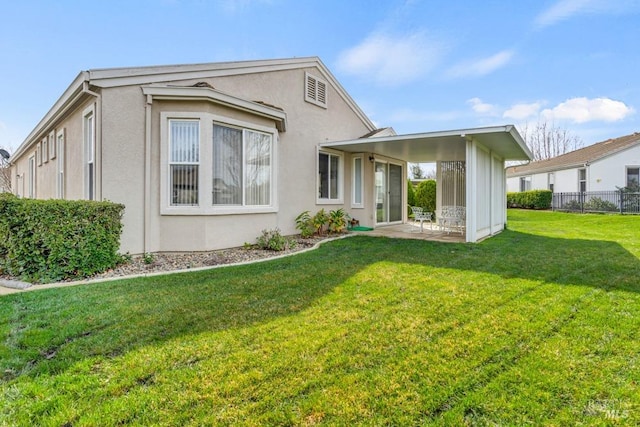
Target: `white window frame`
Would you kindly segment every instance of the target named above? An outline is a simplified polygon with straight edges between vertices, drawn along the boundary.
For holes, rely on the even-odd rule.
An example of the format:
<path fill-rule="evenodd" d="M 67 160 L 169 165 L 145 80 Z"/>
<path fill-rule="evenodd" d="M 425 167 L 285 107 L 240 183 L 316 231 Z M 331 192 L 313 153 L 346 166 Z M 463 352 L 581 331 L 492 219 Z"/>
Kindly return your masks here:
<path fill-rule="evenodd" d="M 520 192 L 531 191 L 532 183 L 532 177 L 530 176 L 521 176 L 519 182 L 519 190 Z"/>
<path fill-rule="evenodd" d="M 27 198 L 36 198 L 36 183 L 37 175 L 36 170 L 37 170 L 36 166 L 36 162 L 37 152 L 34 152 L 28 159 L 28 171 L 27 194 Z"/>
<path fill-rule="evenodd" d="M 96 121 L 95 110 L 93 106 L 91 106 L 83 111 L 83 134 L 84 182 L 84 195 L 87 200 L 95 200 L 96 196 L 96 166 L 95 162 L 96 136 Z M 90 129 L 88 123 L 92 123 Z"/>
<path fill-rule="evenodd" d="M 161 180 L 160 184 L 161 198 L 161 215 L 222 215 L 260 213 L 272 213 L 278 211 L 277 184 L 277 155 L 278 133 L 276 128 L 256 124 L 210 113 L 176 112 L 161 112 L 161 130 L 160 134 L 161 142 Z M 270 134 L 272 138 L 271 143 L 271 171 L 270 206 L 213 205 L 212 193 L 213 177 L 213 127 L 214 123 L 222 125 Z M 199 187 L 198 194 L 199 206 L 188 206 L 184 205 L 174 206 L 170 205 L 169 144 L 169 123 L 171 119 L 182 120 L 198 120 L 200 124 L 200 148 Z"/>
<path fill-rule="evenodd" d="M 47 135 L 42 141 L 42 162 L 46 164 L 49 160 L 49 138 Z"/>
<path fill-rule="evenodd" d="M 322 205 L 325 204 L 344 204 L 344 153 L 336 150 L 327 149 L 323 148 L 324 149 L 318 149 L 316 155 L 316 204 Z M 338 193 L 335 198 L 320 198 L 320 154 L 325 154 L 331 156 L 335 156 L 339 158 L 338 167 L 338 178 L 337 189 Z"/>
<path fill-rule="evenodd" d="M 578 192 L 583 192 L 581 188 L 582 186 L 583 181 L 584 183 L 584 192 L 589 191 L 588 190 L 587 186 L 588 180 L 587 169 L 585 168 L 580 168 L 577 170 L 578 186 Z M 584 171 L 584 179 L 581 178 L 581 172 Z"/>
<path fill-rule="evenodd" d="M 35 152 L 36 159 L 35 159 L 38 166 L 42 166 L 43 162 L 42 157 L 43 150 L 42 145 L 42 141 L 39 141 L 36 148 L 36 154 Z"/>
<path fill-rule="evenodd" d="M 639 171 L 639 176 L 640 174 L 640 166 L 628 165 L 626 166 L 625 167 L 625 178 L 624 176 L 625 183 L 625 187 L 628 187 L 629 185 L 629 179 L 628 181 L 629 173 L 629 169 L 638 169 Z M 640 175 L 639 178 L 637 185 L 640 185 Z"/>
<path fill-rule="evenodd" d="M 328 89 L 329 87 L 327 81 L 305 71 L 305 101 L 315 105 L 326 109 L 328 105 L 327 99 L 328 97 Z"/>
<path fill-rule="evenodd" d="M 352 196 L 351 207 L 353 208 L 360 209 L 364 208 L 364 156 L 360 154 L 352 157 Z M 359 160 L 360 164 L 360 169 L 359 174 L 357 170 L 356 165 Z M 360 201 L 357 200 L 358 192 L 359 190 Z M 358 179 L 360 184 L 361 185 L 357 185 Z"/>
<path fill-rule="evenodd" d="M 55 136 L 56 140 L 55 144 L 55 148 L 57 152 L 55 157 L 57 157 L 56 166 L 57 169 L 56 174 L 56 184 L 57 196 L 60 200 L 65 198 L 65 129 L 57 129 Z"/>
<path fill-rule="evenodd" d="M 49 153 L 49 160 L 54 160 L 56 157 L 56 150 L 57 152 L 56 143 L 56 131 L 54 130 L 50 132 L 49 139 L 49 145 L 48 149 Z"/>
<path fill-rule="evenodd" d="M 175 162 L 171 160 L 171 154 L 168 155 L 168 168 L 167 172 L 168 176 L 169 203 L 171 207 L 192 208 L 197 208 L 201 205 L 203 195 L 201 182 L 202 156 L 202 124 L 199 119 L 181 118 L 172 118 L 167 120 L 167 130 L 168 146 L 169 154 L 171 151 L 171 126 L 172 122 L 183 122 L 198 123 L 198 161 L 182 162 Z M 171 193 L 173 190 L 171 186 L 171 169 L 173 165 L 197 166 L 198 173 L 197 190 L 197 202 L 192 204 L 186 203 L 181 203 L 173 204 L 173 198 Z"/>

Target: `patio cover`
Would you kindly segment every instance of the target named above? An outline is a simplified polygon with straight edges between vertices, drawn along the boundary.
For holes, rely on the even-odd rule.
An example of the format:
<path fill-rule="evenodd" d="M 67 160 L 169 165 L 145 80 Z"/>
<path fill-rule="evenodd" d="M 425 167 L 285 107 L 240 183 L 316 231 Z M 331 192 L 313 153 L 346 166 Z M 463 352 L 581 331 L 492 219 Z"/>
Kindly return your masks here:
<path fill-rule="evenodd" d="M 321 143 L 320 147 L 332 148 L 355 153 L 366 152 L 378 154 L 414 163 L 424 163 L 438 161 L 465 160 L 466 154 L 467 141 L 474 141 L 485 147 L 506 160 L 530 160 L 533 156 L 513 124 L 500 126 L 453 130 L 389 136 L 362 138 L 352 140 Z"/>

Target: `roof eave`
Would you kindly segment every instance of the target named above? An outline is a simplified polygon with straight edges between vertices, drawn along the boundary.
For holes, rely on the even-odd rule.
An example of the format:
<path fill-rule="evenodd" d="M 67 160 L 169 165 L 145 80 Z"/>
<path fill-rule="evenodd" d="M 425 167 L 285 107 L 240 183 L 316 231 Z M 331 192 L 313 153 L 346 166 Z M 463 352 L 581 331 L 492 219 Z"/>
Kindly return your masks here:
<path fill-rule="evenodd" d="M 12 158 L 16 159 L 26 151 L 32 143 L 39 140 L 43 137 L 44 131 L 60 118 L 72 106 L 79 100 L 83 92 L 84 83 L 89 81 L 89 74 L 85 71 L 81 71 L 68 87 L 45 115 L 38 123 L 13 154 Z"/>
<path fill-rule="evenodd" d="M 287 117 L 286 113 L 282 110 L 251 101 L 236 97 L 214 89 L 203 87 L 155 86 L 151 85 L 142 87 L 143 94 L 148 95 L 157 100 L 204 100 L 229 107 L 273 120 L 276 122 L 276 128 L 281 132 L 286 132 L 286 127 Z"/>

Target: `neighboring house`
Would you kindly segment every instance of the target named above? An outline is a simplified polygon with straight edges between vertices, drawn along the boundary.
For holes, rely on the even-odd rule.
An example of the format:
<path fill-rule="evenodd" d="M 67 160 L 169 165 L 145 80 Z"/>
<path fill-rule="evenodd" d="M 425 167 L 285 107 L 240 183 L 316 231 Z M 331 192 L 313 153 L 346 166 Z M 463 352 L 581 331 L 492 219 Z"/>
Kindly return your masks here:
<path fill-rule="evenodd" d="M 557 193 L 565 192 L 608 191 L 628 186 L 638 185 L 640 181 L 640 132 L 604 141 L 552 158 L 544 160 L 507 168 L 507 188 L 509 192 L 516 192 L 541 189 L 547 189 Z"/>
<path fill-rule="evenodd" d="M 405 222 L 407 161 L 438 163 L 438 203 L 467 206 L 467 241 L 474 241 L 502 230 L 506 219 L 504 160 L 530 160 L 530 153 L 513 125 L 397 136 L 391 128 L 378 129 L 317 57 L 302 58 L 185 65 L 88 70 L 81 72 L 11 157 L 13 191 L 22 197 L 109 200 L 125 204 L 121 250 L 130 253 L 215 250 L 254 242 L 261 230 L 278 228 L 285 234 L 296 234 L 295 217 L 304 211 L 343 209 L 363 225 L 374 227 Z"/>

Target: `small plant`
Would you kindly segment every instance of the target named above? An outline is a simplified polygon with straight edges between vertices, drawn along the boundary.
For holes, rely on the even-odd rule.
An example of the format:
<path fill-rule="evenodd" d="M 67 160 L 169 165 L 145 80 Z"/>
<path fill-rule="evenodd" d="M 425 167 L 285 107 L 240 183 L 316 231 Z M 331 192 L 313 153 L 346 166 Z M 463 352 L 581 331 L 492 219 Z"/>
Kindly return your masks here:
<path fill-rule="evenodd" d="M 143 258 L 143 262 L 147 265 L 148 265 L 152 264 L 155 260 L 155 255 L 152 253 L 144 253 Z"/>
<path fill-rule="evenodd" d="M 611 202 L 598 197 L 592 197 L 589 201 L 584 204 L 584 209 L 589 211 L 604 212 L 614 212 L 619 209 L 617 205 Z"/>
<path fill-rule="evenodd" d="M 314 223 L 309 211 L 307 210 L 298 215 L 295 220 L 296 224 L 296 229 L 298 229 L 302 238 L 309 238 L 314 234 L 315 230 Z"/>
<path fill-rule="evenodd" d="M 278 228 L 271 230 L 262 230 L 262 235 L 257 238 L 257 246 L 260 248 L 265 250 L 282 251 L 295 247 L 296 243 L 295 240 L 283 236 Z"/>
<path fill-rule="evenodd" d="M 339 209 L 330 211 L 328 218 L 328 229 L 330 233 L 341 233 L 345 230 L 347 223 L 347 218 L 348 216 L 344 210 L 341 208 Z"/>
<path fill-rule="evenodd" d="M 312 223 L 318 235 L 322 234 L 324 227 L 328 224 L 329 220 L 329 216 L 327 214 L 324 209 L 322 209 L 316 213 L 313 217 L 312 219 Z"/>

